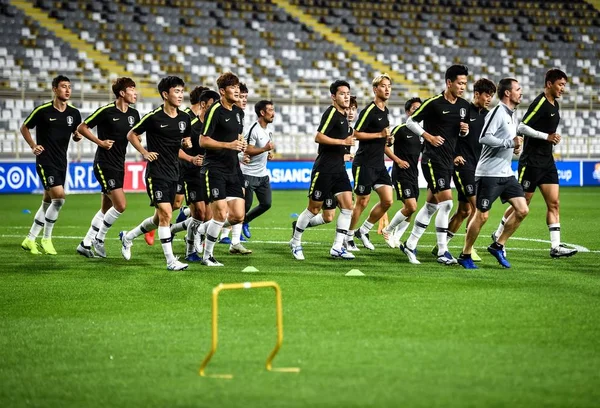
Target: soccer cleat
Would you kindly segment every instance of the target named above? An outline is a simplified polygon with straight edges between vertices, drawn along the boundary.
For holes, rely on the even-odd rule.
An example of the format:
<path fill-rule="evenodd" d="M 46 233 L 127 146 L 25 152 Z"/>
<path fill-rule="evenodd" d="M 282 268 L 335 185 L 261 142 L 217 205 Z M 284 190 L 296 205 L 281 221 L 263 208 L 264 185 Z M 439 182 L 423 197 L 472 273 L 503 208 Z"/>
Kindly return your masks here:
<path fill-rule="evenodd" d="M 51 238 L 42 238 L 41 241 L 41 246 L 45 253 L 49 255 L 57 255 L 57 253 L 53 245 Z"/>
<path fill-rule="evenodd" d="M 77 253 L 88 258 L 95 258 L 94 254 L 91 249 L 91 246 L 85 246 L 83 242 L 84 241 L 80 242 L 76 249 Z"/>
<path fill-rule="evenodd" d="M 394 248 L 398 247 L 398 243 L 395 236 L 396 233 L 396 229 L 390 231 L 389 232 L 387 227 L 382 230 L 382 234 L 384 238 L 385 241 L 390 248 Z"/>
<path fill-rule="evenodd" d="M 411 249 L 406 246 L 406 243 L 402 244 L 400 244 L 399 249 L 408 257 L 409 263 L 416 265 L 420 264 L 416 256 L 417 252 L 416 248 L 411 250 Z"/>
<path fill-rule="evenodd" d="M 145 233 L 144 236 L 146 242 L 149 246 L 153 246 L 154 245 L 155 235 L 155 230 L 152 230 L 152 231 Z"/>
<path fill-rule="evenodd" d="M 479 269 L 477 265 L 475 265 L 473 261 L 472 256 L 467 258 L 468 257 L 463 257 L 461 253 L 461 256 L 457 259 L 459 265 L 466 269 Z"/>
<path fill-rule="evenodd" d="M 226 236 L 228 237 L 225 237 L 221 238 L 219 242 L 220 244 L 224 244 L 231 245 L 231 241 L 230 237 Z"/>
<path fill-rule="evenodd" d="M 202 257 L 197 254 L 199 253 L 193 252 L 185 257 L 185 260 L 189 262 L 200 262 L 202 261 Z"/>
<path fill-rule="evenodd" d="M 104 241 L 97 238 L 96 238 L 92 240 L 92 245 L 97 255 L 103 258 L 107 257 L 105 248 Z"/>
<path fill-rule="evenodd" d="M 188 207 L 183 206 L 179 209 L 179 213 L 176 219 L 176 223 L 179 223 L 185 221 L 187 217 L 185 214 L 185 209 Z"/>
<path fill-rule="evenodd" d="M 550 251 L 550 255 L 552 258 L 569 257 L 574 255 L 579 251 L 576 249 L 569 248 L 564 245 L 565 244 L 561 244 L 556 247 L 551 249 Z"/>
<path fill-rule="evenodd" d="M 248 241 L 244 236 L 243 234 L 240 234 L 240 241 L 242 242 L 246 242 Z"/>
<path fill-rule="evenodd" d="M 119 234 L 119 239 L 121 240 L 122 244 L 121 251 L 122 255 L 125 260 L 130 260 L 131 258 L 131 247 L 133 243 L 127 240 L 126 237 L 127 231 L 121 231 Z"/>
<path fill-rule="evenodd" d="M 172 271 L 179 271 L 184 270 L 188 268 L 188 264 L 183 263 L 179 261 L 177 257 L 172 262 L 167 265 L 167 270 Z"/>
<path fill-rule="evenodd" d="M 373 244 L 371 242 L 369 238 L 369 233 L 363 234 L 359 231 L 361 230 L 356 230 L 354 236 L 360 240 L 363 244 L 364 247 L 370 250 L 374 250 L 375 248 Z"/>
<path fill-rule="evenodd" d="M 347 245 L 347 251 L 352 252 L 360 251 L 360 248 L 357 247 L 353 239 L 351 238 L 350 238 L 345 241 Z"/>
<path fill-rule="evenodd" d="M 22 248 L 27 251 L 30 251 L 30 253 L 36 255 L 40 255 L 41 253 L 38 248 L 37 244 L 35 241 L 28 238 L 25 238 L 21 245 Z"/>
<path fill-rule="evenodd" d="M 220 267 L 224 266 L 223 264 L 219 262 L 212 256 L 212 255 L 208 257 L 203 259 L 202 262 L 203 265 L 211 267 Z"/>
<path fill-rule="evenodd" d="M 355 259 L 355 256 L 344 248 L 343 247 L 339 250 L 332 247 L 330 250 L 330 254 L 333 258 L 342 259 L 346 259 L 348 260 Z"/>
<path fill-rule="evenodd" d="M 234 245 L 230 245 L 229 252 L 232 254 L 236 254 L 247 255 L 252 253 L 252 250 L 250 250 L 246 248 L 240 243 Z"/>
<path fill-rule="evenodd" d="M 305 260 L 304 253 L 303 255 L 303 250 L 301 245 L 297 245 L 297 246 L 292 243 L 294 241 L 290 241 L 290 246 L 292 254 L 296 260 Z"/>
<path fill-rule="evenodd" d="M 444 254 L 437 257 L 437 262 L 446 265 L 454 265 L 458 263 L 456 259 L 448 252 L 450 251 L 445 251 Z"/>
<path fill-rule="evenodd" d="M 432 255 L 436 256 L 437 258 L 438 254 L 438 250 L 439 250 L 437 243 L 432 249 L 431 251 Z"/>
<path fill-rule="evenodd" d="M 242 226 L 242 232 L 245 237 L 249 239 L 251 238 L 251 234 L 250 230 L 249 225 L 248 223 L 243 223 Z"/>
<path fill-rule="evenodd" d="M 508 262 L 506 258 L 503 250 L 499 250 L 494 248 L 490 245 L 487 249 L 490 254 L 494 256 L 497 260 L 499 264 L 505 268 L 510 268 L 511 266 L 509 262 Z"/>
<path fill-rule="evenodd" d="M 473 249 L 472 247 L 471 258 L 474 262 L 480 262 L 482 261 L 481 257 L 480 257 L 474 247 Z"/>

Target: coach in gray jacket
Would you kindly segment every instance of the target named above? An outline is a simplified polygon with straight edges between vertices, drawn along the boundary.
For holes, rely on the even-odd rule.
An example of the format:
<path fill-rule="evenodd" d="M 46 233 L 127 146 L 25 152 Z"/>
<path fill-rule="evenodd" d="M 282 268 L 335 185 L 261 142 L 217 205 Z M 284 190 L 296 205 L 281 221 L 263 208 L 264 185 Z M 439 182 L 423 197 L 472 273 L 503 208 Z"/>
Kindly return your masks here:
<path fill-rule="evenodd" d="M 472 220 L 468 226 L 463 250 L 458 260 L 459 264 L 468 269 L 477 269 L 471 258 L 472 248 L 479 234 L 482 227 L 487 220 L 493 203 L 499 196 L 504 204 L 507 200 L 515 210 L 515 216 L 505 226 L 504 232 L 497 240 L 488 247 L 488 252 L 494 256 L 502 267 L 510 268 L 510 264 L 505 257 L 504 245 L 508 239 L 515 231 L 528 213 L 528 208 L 522 188 L 513 174 L 511 164 L 513 153 L 519 154 L 522 146 L 522 138 L 517 135 L 516 107 L 521 103 L 522 90 L 517 80 L 510 78 L 503 78 L 498 85 L 498 96 L 500 100 L 499 104 L 486 115 L 484 126 L 478 141 L 483 145 L 480 159 L 475 172 L 477 194 L 476 203 L 476 211 Z"/>

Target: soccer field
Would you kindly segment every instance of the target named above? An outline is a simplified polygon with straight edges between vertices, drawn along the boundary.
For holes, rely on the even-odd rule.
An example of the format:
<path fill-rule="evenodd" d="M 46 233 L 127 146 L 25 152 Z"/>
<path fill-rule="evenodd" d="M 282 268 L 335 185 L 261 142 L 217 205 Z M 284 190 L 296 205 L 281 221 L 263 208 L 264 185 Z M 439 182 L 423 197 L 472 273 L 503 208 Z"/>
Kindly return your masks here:
<path fill-rule="evenodd" d="M 528 217 L 507 248 L 513 269 L 502 269 L 485 250 L 504 208 L 498 201 L 476 245 L 483 259 L 478 271 L 438 265 L 430 252 L 435 240 L 432 225 L 419 244 L 421 265 L 410 265 L 403 254 L 386 246 L 381 236 L 372 236 L 376 251 L 361 250 L 354 261 L 331 260 L 328 253 L 334 234 L 333 225 L 310 229 L 304 234 L 306 262 L 294 261 L 288 249 L 292 216 L 306 208 L 305 191 L 274 192 L 272 210 L 252 223 L 252 238 L 246 246 L 255 252 L 247 257 L 228 255 L 226 245 L 217 245 L 215 255 L 226 267 L 209 268 L 194 264 L 182 272 L 167 272 L 159 243 L 149 248 L 141 237 L 135 241 L 130 262 L 121 258 L 118 231 L 132 228 L 151 213 L 146 194 L 128 194 L 128 208 L 107 236 L 108 259 L 86 259 L 74 252 L 99 204 L 99 195 L 69 195 L 53 232 L 58 256 L 33 256 L 19 247 L 32 222 L 40 201 L 40 195 L 2 196 L 0 235 L 0 406 L 89 407 L 475 407 L 491 406 L 530 407 L 597 407 L 600 396 L 600 244 L 598 229 L 599 188 L 562 188 L 561 193 L 562 241 L 580 247 L 580 253 L 570 259 L 550 259 L 544 202 L 537 192 Z M 274 361 L 274 367 L 301 367 L 300 374 L 267 372 L 263 363 L 275 343 L 275 311 L 273 290 L 227 291 L 220 295 L 220 346 L 206 372 L 235 374 L 232 380 L 199 377 L 197 369 L 210 347 L 210 290 L 221 282 L 277 281 L 283 290 L 285 344 Z M 450 243 L 450 251 L 457 257 L 465 235 L 460 234 Z M 181 232 L 173 243 L 176 255 L 185 250 Z M 366 277 L 344 277 L 346 271 L 359 268 Z M 250 264 L 260 271 L 253 274 L 240 272 Z"/>

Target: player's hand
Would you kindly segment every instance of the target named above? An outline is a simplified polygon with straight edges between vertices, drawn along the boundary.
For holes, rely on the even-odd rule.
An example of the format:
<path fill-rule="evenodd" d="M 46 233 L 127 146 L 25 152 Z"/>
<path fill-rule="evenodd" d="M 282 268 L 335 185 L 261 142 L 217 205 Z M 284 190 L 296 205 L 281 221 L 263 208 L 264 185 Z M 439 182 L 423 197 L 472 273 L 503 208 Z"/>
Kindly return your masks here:
<path fill-rule="evenodd" d="M 391 133 L 389 128 L 385 127 L 381 132 L 381 137 L 386 139 L 389 138 Z"/>
<path fill-rule="evenodd" d="M 407 169 L 411 166 L 410 165 L 408 162 L 401 159 L 397 159 L 399 160 L 395 163 L 402 169 Z"/>
<path fill-rule="evenodd" d="M 268 156 L 268 160 L 272 160 L 274 157 L 274 153 L 273 151 L 269 151 Z"/>
<path fill-rule="evenodd" d="M 245 164 L 249 164 L 251 160 L 251 157 L 249 155 L 245 154 L 243 157 L 242 163 L 243 162 Z"/>
<path fill-rule="evenodd" d="M 351 154 L 345 154 L 344 156 L 344 160 L 345 162 L 349 162 L 353 160 L 354 156 Z"/>
<path fill-rule="evenodd" d="M 343 140 L 343 145 L 346 146 L 354 146 L 355 144 L 356 139 L 352 136 L 349 136 Z"/>
<path fill-rule="evenodd" d="M 192 160 L 192 164 L 199 167 L 202 166 L 203 162 L 203 156 L 201 155 L 196 155 L 198 156 L 194 156 Z"/>
<path fill-rule="evenodd" d="M 79 132 L 75 131 L 73 134 L 72 139 L 73 141 L 77 142 L 81 141 L 83 137 Z"/>
<path fill-rule="evenodd" d="M 561 137 L 560 135 L 556 133 L 553 133 L 548 135 L 547 140 L 551 143 L 555 145 L 556 145 L 561 142 Z"/>
<path fill-rule="evenodd" d="M 187 137 L 182 139 L 181 140 L 181 147 L 185 149 L 188 149 L 192 147 L 191 137 Z"/>
<path fill-rule="evenodd" d="M 150 162 L 154 161 L 158 159 L 159 154 L 155 152 L 147 152 L 143 155 L 144 159 L 145 159 Z"/>
<path fill-rule="evenodd" d="M 265 148 L 264 146 L 265 151 L 270 151 L 275 149 L 275 146 L 273 142 L 271 141 L 269 141 L 265 146 Z"/>
<path fill-rule="evenodd" d="M 238 139 L 228 143 L 228 149 L 240 152 L 245 150 L 245 145 L 244 140 L 243 140 Z"/>
<path fill-rule="evenodd" d="M 36 143 L 32 149 L 33 154 L 37 156 L 44 152 L 44 147 L 41 145 L 37 145 Z"/>
<path fill-rule="evenodd" d="M 454 160 L 454 165 L 457 166 L 466 164 L 466 160 L 461 156 L 456 156 Z"/>
<path fill-rule="evenodd" d="M 466 135 L 469 131 L 469 124 L 465 122 L 460 122 L 460 132 L 462 135 Z"/>
<path fill-rule="evenodd" d="M 390 147 L 394 144 L 395 138 L 394 136 L 390 134 L 387 138 L 386 143 L 387 146 Z"/>
<path fill-rule="evenodd" d="M 519 136 L 518 136 L 513 139 L 514 143 L 514 153 L 515 155 L 519 155 L 521 153 L 523 144 L 523 138 Z"/>
<path fill-rule="evenodd" d="M 443 145 L 445 141 L 445 140 L 443 137 L 439 136 L 432 136 L 428 142 L 435 147 L 439 147 Z"/>
<path fill-rule="evenodd" d="M 106 150 L 110 150 L 112 147 L 114 143 L 114 141 L 112 140 L 103 140 L 102 142 L 101 140 L 99 146 L 104 149 Z"/>

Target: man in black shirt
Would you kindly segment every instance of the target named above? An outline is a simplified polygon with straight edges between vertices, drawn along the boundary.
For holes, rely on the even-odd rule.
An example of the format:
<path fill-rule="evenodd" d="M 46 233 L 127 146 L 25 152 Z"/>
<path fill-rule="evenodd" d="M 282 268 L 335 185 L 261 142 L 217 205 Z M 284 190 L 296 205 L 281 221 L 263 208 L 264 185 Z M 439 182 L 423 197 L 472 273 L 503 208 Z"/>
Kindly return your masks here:
<path fill-rule="evenodd" d="M 456 143 L 459 136 L 464 137 L 469 134 L 469 103 L 461 97 L 466 89 L 468 72 L 467 67 L 462 65 L 453 65 L 446 71 L 445 76 L 446 87 L 445 91 L 425 101 L 421 106 L 407 121 L 406 125 L 410 130 L 424 138 L 424 150 L 421 163 L 423 172 L 428 184 L 427 201 L 418 213 L 410 236 L 406 242 L 401 248 L 413 264 L 419 263 L 416 257 L 416 248 L 418 241 L 427 227 L 434 213 L 439 210 L 435 221 L 437 242 L 438 246 L 437 261 L 446 265 L 457 264 L 457 260 L 449 253 L 447 246 L 447 237 L 448 221 L 453 205 L 450 181 L 453 173 Z M 424 122 L 423 128 L 417 123 Z"/>
<path fill-rule="evenodd" d="M 51 255 L 57 254 L 52 242 L 52 230 L 65 200 L 64 184 L 66 180 L 67 160 L 66 155 L 71 135 L 74 141 L 80 141 L 81 137 L 76 130 L 81 121 L 80 111 L 67 103 L 71 95 L 71 82 L 66 76 L 60 75 L 52 80 L 53 100 L 35 108 L 26 119 L 20 129 L 22 135 L 36 157 L 36 169 L 44 188 L 43 201 L 34 218 L 34 222 L 28 235 L 21 244 L 22 248 L 29 251 L 33 254 L 40 254 L 35 241 L 41 230 L 44 230 L 41 246 L 45 253 Z M 30 131 L 36 127 L 36 142 L 32 137 Z"/>
<path fill-rule="evenodd" d="M 330 91 L 333 104 L 327 109 L 323 115 L 314 141 L 319 144 L 318 155 L 312 170 L 308 206 L 298 218 L 290 244 L 291 252 L 296 260 L 305 260 L 301 243 L 302 234 L 312 218 L 318 214 L 323 206 L 323 202 L 330 193 L 336 198 L 340 208 L 340 214 L 337 221 L 335 239 L 329 254 L 334 258 L 349 259 L 355 259 L 354 255 L 342 247 L 351 220 L 352 208 L 352 200 L 351 185 L 345 168 L 344 157 L 346 153 L 346 146 L 354 145 L 354 137 L 349 132 L 348 122 L 345 111 L 349 107 L 350 99 L 350 86 L 347 81 L 337 80 L 331 84 Z"/>
<path fill-rule="evenodd" d="M 207 115 L 200 140 L 200 146 L 206 150 L 202 172 L 205 178 L 207 192 L 213 217 L 208 223 L 206 230 L 206 238 L 202 264 L 206 266 L 224 266 L 214 258 L 213 253 L 214 246 L 221 230 L 226 220 L 233 226 L 242 222 L 245 214 L 245 209 L 238 157 L 238 152 L 245 150 L 245 141 L 243 137 L 243 112 L 236 104 L 239 98 L 239 78 L 230 71 L 221 75 L 217 80 L 220 100 L 212 105 Z M 242 245 L 238 243 L 230 245 L 230 252 L 234 252 Z"/>
<path fill-rule="evenodd" d="M 560 121 L 560 112 L 558 100 L 563 94 L 568 78 L 565 72 L 555 68 L 549 70 L 545 76 L 545 90 L 537 96 L 531 104 L 518 128 L 518 133 L 525 136 L 523 151 L 519 159 L 518 174 L 518 179 L 525 192 L 525 196 L 528 205 L 538 187 L 545 201 L 547 208 L 546 220 L 550 234 L 551 244 L 550 256 L 554 258 L 569 257 L 578 253 L 577 249 L 567 247 L 561 243 L 560 230 L 559 203 L 559 185 L 558 174 L 553 156 L 553 147 L 561 141 L 561 136 L 556 132 Z M 501 235 L 506 222 L 516 222 L 512 216 L 514 210 L 510 206 L 504 215 L 497 231 L 491 236 L 494 241 Z"/>
<path fill-rule="evenodd" d="M 419 194 L 418 175 L 418 162 L 422 146 L 420 137 L 408 129 L 405 124 L 397 125 L 392 131 L 393 141 L 393 152 L 390 147 L 386 147 L 386 155 L 394 162 L 392 170 L 392 180 L 396 193 L 397 200 L 402 200 L 403 206 L 394 216 L 387 227 L 382 230 L 384 238 L 390 247 L 394 248 L 399 246 L 400 239 L 410 223 L 411 216 L 416 211 Z M 422 102 L 420 98 L 411 98 L 405 104 L 405 112 L 408 118 L 421 106 Z"/>
<path fill-rule="evenodd" d="M 148 162 L 146 169 L 146 186 L 150 201 L 150 205 L 155 207 L 154 215 L 146 219 L 139 225 L 131 231 L 121 231 L 120 236 L 122 243 L 122 255 L 128 261 L 131 257 L 131 247 L 135 238 L 151 230 L 158 229 L 158 234 L 166 260 L 168 270 L 181 270 L 186 269 L 188 265 L 180 262 L 173 254 L 171 242 L 173 238 L 169 227 L 172 214 L 172 206 L 175 198 L 179 176 L 178 158 L 181 146 L 191 147 L 190 133 L 191 128 L 189 115 L 178 109 L 183 100 L 184 90 L 184 81 L 176 76 L 169 76 L 162 79 L 158 85 L 158 90 L 165 103 L 144 116 L 128 133 L 127 139 Z M 145 133 L 147 138 L 147 151 L 142 145 L 140 136 Z"/>
<path fill-rule="evenodd" d="M 480 136 L 489 105 L 496 92 L 496 85 L 485 77 L 475 82 L 473 100 L 470 105 L 469 116 L 469 132 L 467 136 L 458 138 L 455 155 L 453 179 L 458 195 L 458 208 L 455 214 L 450 218 L 447 235 L 447 243 L 451 240 L 465 219 L 467 219 L 467 226 L 475 212 L 476 206 L 475 172 L 481 152 L 482 146 L 479 141 Z M 472 261 L 481 261 L 474 248 L 471 253 Z M 436 256 L 438 249 L 436 245 L 432 252 Z"/>
<path fill-rule="evenodd" d="M 128 143 L 127 134 L 132 127 L 139 122 L 140 118 L 138 111 L 130 106 L 137 101 L 136 83 L 130 78 L 120 77 L 113 83 L 112 88 L 116 101 L 99 108 L 81 123 L 78 128 L 78 132 L 87 139 L 98 145 L 93 165 L 94 174 L 102 189 L 101 208 L 94 216 L 87 234 L 77 248 L 78 253 L 87 257 L 94 257 L 91 247 L 92 243 L 97 255 L 104 258 L 106 254 L 104 242 L 108 230 L 125 210 L 126 206 L 126 199 L 123 190 L 125 156 Z M 98 126 L 97 137 L 90 130 Z"/>
<path fill-rule="evenodd" d="M 384 163 L 384 154 L 386 143 L 390 144 L 389 111 L 386 105 L 391 93 L 391 79 L 386 73 L 373 78 L 372 84 L 374 100 L 360 112 L 354 134 L 359 141 L 359 147 L 353 162 L 352 170 L 354 179 L 354 191 L 356 198 L 350 227 L 348 231 L 347 246 L 349 251 L 358 251 L 353 239 L 353 236 L 361 240 L 365 248 L 371 250 L 375 249 L 369 238 L 369 233 L 375 223 L 385 214 L 392 204 L 392 195 L 391 180 Z M 379 202 L 372 208 L 368 218 L 364 221 L 359 230 L 353 231 L 370 199 L 371 190 L 376 191 L 379 197 Z"/>

